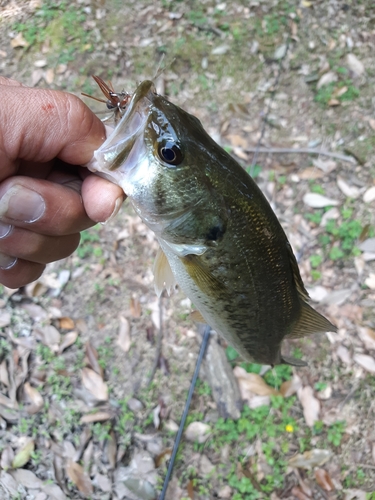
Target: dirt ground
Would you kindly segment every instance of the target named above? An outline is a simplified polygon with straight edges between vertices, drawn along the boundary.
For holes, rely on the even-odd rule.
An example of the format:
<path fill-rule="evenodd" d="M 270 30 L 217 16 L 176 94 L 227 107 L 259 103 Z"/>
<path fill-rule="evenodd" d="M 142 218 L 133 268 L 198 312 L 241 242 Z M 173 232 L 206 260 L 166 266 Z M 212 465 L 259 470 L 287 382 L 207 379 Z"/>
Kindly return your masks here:
<path fill-rule="evenodd" d="M 315 307 L 339 327 L 337 332 L 288 343 L 287 351 L 308 361 L 308 368 L 266 367 L 242 362 L 233 350 L 221 342 L 245 403 L 238 418 L 223 418 L 213 398 L 213 391 L 203 371 L 197 385 L 167 498 L 171 500 L 228 498 L 236 500 L 269 499 L 375 499 L 375 382 L 375 211 L 375 10 L 370 0 L 283 0 L 235 2 L 159 0 L 155 1 L 81 0 L 69 2 L 0 0 L 0 75 L 17 79 L 25 85 L 65 90 L 80 96 L 81 92 L 100 97 L 93 74 L 113 83 L 115 90 L 132 92 L 142 79 L 155 79 L 159 92 L 200 119 L 206 130 L 250 172 L 270 201 L 296 253 L 304 281 Z M 158 302 L 153 287 L 152 265 L 159 244 L 126 202 L 116 219 L 83 232 L 79 249 L 69 258 L 50 265 L 39 281 L 19 290 L 0 289 L 0 499 L 151 499 L 158 498 L 202 338 L 190 317 L 191 303 L 179 290 Z M 105 104 L 82 97 L 94 111 L 105 111 Z M 163 336 L 159 355 L 160 323 Z M 254 159 L 258 142 L 262 148 Z"/>

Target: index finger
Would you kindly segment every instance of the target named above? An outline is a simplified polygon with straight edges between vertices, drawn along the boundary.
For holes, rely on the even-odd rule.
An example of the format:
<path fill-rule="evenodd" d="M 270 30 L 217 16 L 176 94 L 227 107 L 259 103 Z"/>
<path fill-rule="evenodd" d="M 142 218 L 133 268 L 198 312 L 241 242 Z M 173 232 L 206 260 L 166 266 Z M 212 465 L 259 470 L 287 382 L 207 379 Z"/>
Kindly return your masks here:
<path fill-rule="evenodd" d="M 87 163 L 91 158 L 95 149 L 99 147 L 105 139 L 105 127 L 95 115 L 78 97 L 65 92 L 46 89 L 37 89 L 17 86 L 15 82 L 4 84 L 4 79 L 0 79 L 1 96 L 0 119 L 0 154 L 2 158 L 1 163 L 0 180 L 15 174 L 21 160 L 27 161 L 45 163 L 57 157 L 68 163 L 77 165 Z"/>

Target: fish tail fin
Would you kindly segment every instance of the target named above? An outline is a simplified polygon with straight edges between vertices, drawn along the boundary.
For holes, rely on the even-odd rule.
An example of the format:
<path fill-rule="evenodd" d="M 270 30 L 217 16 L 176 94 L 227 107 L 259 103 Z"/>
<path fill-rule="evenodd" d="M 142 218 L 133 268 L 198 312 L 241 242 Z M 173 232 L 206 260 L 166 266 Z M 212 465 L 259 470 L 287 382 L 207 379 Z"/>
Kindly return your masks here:
<path fill-rule="evenodd" d="M 300 338 L 315 333 L 324 333 L 329 331 L 336 332 L 337 328 L 328 320 L 314 309 L 307 303 L 301 299 L 301 312 L 300 316 L 297 321 L 294 325 L 292 330 L 287 336 L 287 338 Z"/>

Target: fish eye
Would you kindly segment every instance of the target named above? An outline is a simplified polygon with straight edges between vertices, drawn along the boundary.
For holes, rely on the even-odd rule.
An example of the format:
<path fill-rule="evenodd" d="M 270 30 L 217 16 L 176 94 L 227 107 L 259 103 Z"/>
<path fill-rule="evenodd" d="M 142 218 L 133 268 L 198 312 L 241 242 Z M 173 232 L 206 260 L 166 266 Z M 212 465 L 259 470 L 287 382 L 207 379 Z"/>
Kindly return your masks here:
<path fill-rule="evenodd" d="M 167 142 L 159 146 L 158 151 L 159 158 L 164 162 L 170 165 L 176 166 L 180 164 L 183 160 L 183 156 L 182 152 L 180 148 L 176 143 L 172 142 Z"/>
<path fill-rule="evenodd" d="M 111 110 L 115 108 L 116 106 L 112 104 L 113 103 L 109 100 L 107 100 L 106 105 L 107 109 Z"/>

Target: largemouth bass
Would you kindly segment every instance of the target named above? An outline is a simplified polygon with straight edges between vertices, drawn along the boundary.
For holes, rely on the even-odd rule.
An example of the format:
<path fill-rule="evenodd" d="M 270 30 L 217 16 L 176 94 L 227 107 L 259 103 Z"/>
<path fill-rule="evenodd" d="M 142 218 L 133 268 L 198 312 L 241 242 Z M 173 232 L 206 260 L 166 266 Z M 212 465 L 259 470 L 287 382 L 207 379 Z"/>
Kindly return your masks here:
<path fill-rule="evenodd" d="M 281 344 L 284 337 L 295 338 L 319 332 L 336 331 L 336 327 L 309 305 L 309 297 L 301 278 L 296 259 L 284 231 L 264 195 L 244 169 L 207 134 L 198 119 L 157 94 L 152 81 L 144 81 L 137 88 L 121 121 L 95 154 L 88 168 L 121 186 L 139 215 L 156 236 L 161 246 L 154 265 L 156 291 L 160 294 L 163 288 L 171 288 L 175 280 L 197 308 L 207 323 L 225 338 L 245 360 L 272 365 L 284 363 L 302 365 L 306 363 L 281 355 Z"/>

